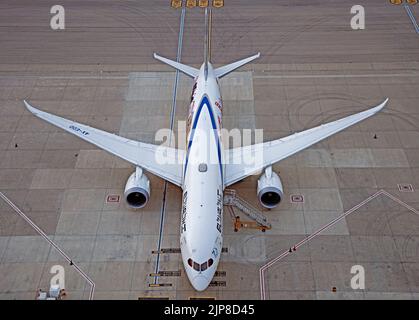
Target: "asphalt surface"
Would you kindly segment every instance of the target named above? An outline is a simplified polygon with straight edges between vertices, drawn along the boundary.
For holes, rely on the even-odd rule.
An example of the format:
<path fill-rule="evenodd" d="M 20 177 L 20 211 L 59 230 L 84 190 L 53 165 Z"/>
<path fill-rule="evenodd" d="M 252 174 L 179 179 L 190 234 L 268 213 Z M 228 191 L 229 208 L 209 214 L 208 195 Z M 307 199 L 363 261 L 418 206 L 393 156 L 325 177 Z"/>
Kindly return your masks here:
<path fill-rule="evenodd" d="M 419 37 L 405 9 L 383 0 L 363 1 L 366 13 L 366 29 L 354 31 L 350 27 L 352 1 L 225 1 L 225 7 L 213 11 L 212 61 L 217 66 L 260 52 L 262 58 L 220 81 L 224 104 L 224 125 L 227 129 L 264 128 L 264 140 L 275 139 L 376 105 L 389 96 L 390 102 L 384 111 L 372 118 L 275 165 L 285 187 L 285 200 L 275 209 L 265 213 L 274 228 L 264 233 L 249 228 L 234 232 L 230 216 L 225 209 L 224 246 L 229 250 L 221 256 L 219 284 L 201 293 L 195 292 L 187 280 L 179 253 L 162 253 L 159 258 L 158 271 L 180 271 L 180 276 L 161 276 L 158 281 L 172 286 L 152 287 L 157 260 L 156 250 L 161 238 L 161 248 L 179 248 L 181 190 L 169 184 L 164 202 L 162 180 L 149 174 L 152 190 L 150 203 L 142 211 L 132 211 L 122 202 L 108 203 L 108 195 L 122 195 L 126 180 L 133 170 L 130 165 L 30 115 L 24 108 L 22 98 L 44 110 L 132 138 L 155 143 L 155 133 L 162 128 L 169 128 L 175 71 L 151 58 L 154 52 L 176 59 L 181 11 L 170 8 L 170 1 L 62 1 L 66 14 L 66 30 L 54 31 L 49 26 L 53 1 L 4 1 L 0 5 L 0 191 L 54 243 L 48 241 L 3 198 L 0 202 L 0 299 L 33 299 L 38 288 L 48 289 L 53 265 L 63 265 L 66 273 L 67 299 L 136 299 L 149 295 L 173 298 L 205 297 L 223 299 L 419 299 L 419 216 L 419 138 L 418 77 Z M 203 9 L 186 9 L 181 62 L 197 66 L 202 62 L 204 29 Z M 186 118 L 191 85 L 190 79 L 180 75 L 174 126 Z M 233 186 L 241 197 L 257 207 L 256 175 Z M 365 270 L 365 290 L 354 290 L 351 286 L 351 267 L 360 264 Z M 282 254 L 312 234 L 317 234 L 289 254 Z M 346 216 L 319 234 L 315 232 L 347 212 Z M 291 203 L 291 195 L 303 195 L 304 203 Z M 410 9 L 419 20 L 419 5 Z M 163 202 L 166 206 L 162 227 L 161 216 Z M 268 264 L 261 277 L 259 270 Z"/>

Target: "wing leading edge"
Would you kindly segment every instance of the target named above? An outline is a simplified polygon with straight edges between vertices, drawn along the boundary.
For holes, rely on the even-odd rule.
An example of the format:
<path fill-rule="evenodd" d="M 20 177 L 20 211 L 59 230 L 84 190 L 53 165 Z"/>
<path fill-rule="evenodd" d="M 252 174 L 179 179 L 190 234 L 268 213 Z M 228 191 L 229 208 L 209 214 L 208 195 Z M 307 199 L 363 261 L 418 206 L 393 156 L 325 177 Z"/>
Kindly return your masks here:
<path fill-rule="evenodd" d="M 24 100 L 24 104 L 29 111 L 36 116 L 88 142 L 93 144 L 102 149 L 148 171 L 176 185 L 181 186 L 182 182 L 182 175 L 184 156 L 184 151 L 168 147 L 144 143 L 132 140 L 76 122 L 42 111 L 31 106 L 28 102 Z"/>
<path fill-rule="evenodd" d="M 318 142 L 355 124 L 372 116 L 384 108 L 388 100 L 388 98 L 379 105 L 362 112 L 300 132 L 295 133 L 289 136 L 279 139 L 263 143 L 226 150 L 225 183 L 226 187 L 239 181 L 246 177 L 256 173 L 263 169 L 296 153 Z"/>

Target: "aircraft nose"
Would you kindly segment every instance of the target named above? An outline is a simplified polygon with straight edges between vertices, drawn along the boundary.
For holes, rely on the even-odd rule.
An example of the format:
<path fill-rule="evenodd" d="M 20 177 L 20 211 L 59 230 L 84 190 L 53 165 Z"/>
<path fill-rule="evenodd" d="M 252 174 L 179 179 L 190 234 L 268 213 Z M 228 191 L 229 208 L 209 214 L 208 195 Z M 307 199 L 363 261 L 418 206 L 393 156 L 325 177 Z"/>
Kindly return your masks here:
<path fill-rule="evenodd" d="M 210 282 L 205 276 L 199 275 L 195 277 L 194 276 L 192 283 L 193 287 L 198 291 L 202 291 L 206 289 L 208 286 Z"/>

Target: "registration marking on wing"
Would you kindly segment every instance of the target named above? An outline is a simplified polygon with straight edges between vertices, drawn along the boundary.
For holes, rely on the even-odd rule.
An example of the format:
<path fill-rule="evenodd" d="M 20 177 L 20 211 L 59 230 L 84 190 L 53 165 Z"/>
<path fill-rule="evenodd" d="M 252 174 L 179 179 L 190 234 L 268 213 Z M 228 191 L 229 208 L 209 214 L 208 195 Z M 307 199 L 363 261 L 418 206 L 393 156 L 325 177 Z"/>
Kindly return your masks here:
<path fill-rule="evenodd" d="M 77 132 L 79 132 L 84 135 L 88 135 L 90 133 L 86 131 L 81 129 L 76 126 L 72 125 L 70 125 L 69 128 Z"/>

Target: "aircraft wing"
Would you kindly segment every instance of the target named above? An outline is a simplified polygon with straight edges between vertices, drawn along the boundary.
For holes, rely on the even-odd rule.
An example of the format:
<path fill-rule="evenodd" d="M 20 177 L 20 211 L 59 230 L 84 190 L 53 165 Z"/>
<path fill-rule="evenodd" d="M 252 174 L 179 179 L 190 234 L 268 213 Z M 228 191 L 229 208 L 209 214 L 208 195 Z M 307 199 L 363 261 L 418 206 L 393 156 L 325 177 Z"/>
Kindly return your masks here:
<path fill-rule="evenodd" d="M 386 105 L 388 98 L 379 105 L 362 112 L 300 132 L 298 132 L 286 137 L 272 141 L 253 145 L 226 150 L 225 157 L 225 185 L 226 187 L 246 177 L 256 173 L 263 169 L 300 151 L 363 120 L 368 118 L 380 111 Z"/>
<path fill-rule="evenodd" d="M 181 186 L 183 169 L 184 151 L 168 147 L 144 143 L 132 140 L 82 124 L 39 110 L 31 106 L 28 102 L 24 101 L 26 108 L 34 115 L 80 138 L 97 146 L 102 149 L 150 172 L 176 185 Z"/>

